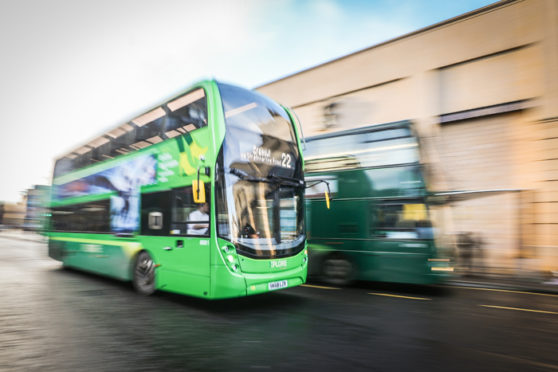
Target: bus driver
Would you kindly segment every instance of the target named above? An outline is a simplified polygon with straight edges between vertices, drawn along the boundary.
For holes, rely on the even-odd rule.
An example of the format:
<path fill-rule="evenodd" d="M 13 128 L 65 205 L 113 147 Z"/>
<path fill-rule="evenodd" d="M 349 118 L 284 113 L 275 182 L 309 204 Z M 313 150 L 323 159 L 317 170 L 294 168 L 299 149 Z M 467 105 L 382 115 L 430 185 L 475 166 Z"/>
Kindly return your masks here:
<path fill-rule="evenodd" d="M 209 221 L 209 214 L 208 216 L 209 208 L 209 203 L 202 203 L 198 208 L 198 209 L 190 213 L 188 217 L 188 222 L 198 222 Z M 208 223 L 189 223 L 188 228 L 187 235 L 208 235 L 208 227 L 209 227 Z"/>

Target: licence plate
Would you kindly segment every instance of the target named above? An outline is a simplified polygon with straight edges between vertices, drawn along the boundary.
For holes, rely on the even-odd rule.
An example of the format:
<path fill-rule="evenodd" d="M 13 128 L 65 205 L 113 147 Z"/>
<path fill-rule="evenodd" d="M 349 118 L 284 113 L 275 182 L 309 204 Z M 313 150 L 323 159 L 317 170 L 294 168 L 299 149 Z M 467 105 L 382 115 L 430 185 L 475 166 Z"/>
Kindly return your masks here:
<path fill-rule="evenodd" d="M 288 282 L 287 280 L 283 280 L 281 281 L 280 281 L 268 283 L 268 290 L 275 290 L 287 287 L 288 286 Z"/>

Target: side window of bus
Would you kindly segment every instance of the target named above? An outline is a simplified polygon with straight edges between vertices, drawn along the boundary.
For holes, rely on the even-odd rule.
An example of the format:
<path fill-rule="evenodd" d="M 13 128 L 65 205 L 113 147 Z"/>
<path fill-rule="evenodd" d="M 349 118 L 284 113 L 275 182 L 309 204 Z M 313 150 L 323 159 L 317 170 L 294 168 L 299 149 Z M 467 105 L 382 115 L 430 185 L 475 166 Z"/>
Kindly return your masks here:
<path fill-rule="evenodd" d="M 142 194 L 141 197 L 141 235 L 152 235 L 163 236 L 169 234 L 170 226 L 170 205 L 171 191 L 166 191 L 162 192 L 158 192 Z"/>
<path fill-rule="evenodd" d="M 209 236 L 209 215 L 210 209 L 209 202 L 203 203 L 194 203 L 193 194 L 192 186 L 173 190 L 173 197 L 170 235 L 204 236 L 205 237 Z M 205 190 L 206 195 L 209 196 L 209 185 L 206 183 Z"/>
<path fill-rule="evenodd" d="M 417 202 L 401 203 L 382 203 L 371 207 L 371 233 L 377 237 L 392 239 L 432 239 L 432 226 L 427 213 L 426 206 L 422 203 L 418 201 Z"/>
<path fill-rule="evenodd" d="M 110 233 L 110 200 L 102 200 L 100 201 L 92 202 L 69 206 L 52 208 L 51 212 L 52 214 L 51 221 L 53 230 L 58 231 L 84 232 L 95 233 Z"/>

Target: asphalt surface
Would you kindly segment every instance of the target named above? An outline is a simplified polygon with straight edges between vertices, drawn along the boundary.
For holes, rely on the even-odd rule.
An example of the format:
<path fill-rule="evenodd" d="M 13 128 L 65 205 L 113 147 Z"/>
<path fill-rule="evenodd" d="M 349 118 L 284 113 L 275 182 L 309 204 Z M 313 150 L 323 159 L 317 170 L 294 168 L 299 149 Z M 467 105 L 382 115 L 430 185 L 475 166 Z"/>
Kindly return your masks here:
<path fill-rule="evenodd" d="M 62 269 L 61 264 L 46 257 L 46 244 L 0 238 L 0 278 L 2 285 L 0 305 L 0 371 L 140 371 L 165 370 L 214 371 L 262 370 L 295 371 L 546 371 L 558 370 L 558 295 L 476 287 L 417 287 L 362 283 L 346 288 L 334 288 L 316 283 L 253 297 L 213 302 L 165 293 L 144 297 L 134 294 L 130 284 L 76 271 Z"/>

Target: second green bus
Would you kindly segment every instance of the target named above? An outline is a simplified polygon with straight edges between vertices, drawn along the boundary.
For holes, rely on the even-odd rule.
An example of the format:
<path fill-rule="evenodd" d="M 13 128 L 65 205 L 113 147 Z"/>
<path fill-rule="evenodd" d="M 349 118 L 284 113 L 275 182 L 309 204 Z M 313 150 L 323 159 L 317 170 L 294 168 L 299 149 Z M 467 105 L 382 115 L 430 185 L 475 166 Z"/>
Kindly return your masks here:
<path fill-rule="evenodd" d="M 305 152 L 305 176 L 308 187 L 306 194 L 306 216 L 310 258 L 309 275 L 320 278 L 329 283 L 339 285 L 355 280 L 426 284 L 435 283 L 446 278 L 454 270 L 449 258 L 441 257 L 429 211 L 428 195 L 419 154 L 419 142 L 410 121 L 402 121 L 315 136 L 307 139 L 307 148 Z M 332 197 L 331 210 L 326 210 L 324 199 L 328 187 L 321 180 L 328 181 Z"/>

